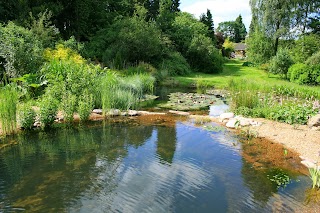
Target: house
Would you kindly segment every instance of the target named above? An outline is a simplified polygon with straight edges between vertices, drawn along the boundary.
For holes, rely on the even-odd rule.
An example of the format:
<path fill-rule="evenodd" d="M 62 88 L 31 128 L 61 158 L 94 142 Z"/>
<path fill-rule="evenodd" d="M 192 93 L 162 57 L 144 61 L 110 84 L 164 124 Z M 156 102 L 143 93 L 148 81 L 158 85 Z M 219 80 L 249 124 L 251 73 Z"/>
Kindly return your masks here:
<path fill-rule="evenodd" d="M 242 43 L 235 43 L 235 47 L 234 50 L 235 54 L 235 58 L 242 58 L 246 57 L 246 44 Z"/>

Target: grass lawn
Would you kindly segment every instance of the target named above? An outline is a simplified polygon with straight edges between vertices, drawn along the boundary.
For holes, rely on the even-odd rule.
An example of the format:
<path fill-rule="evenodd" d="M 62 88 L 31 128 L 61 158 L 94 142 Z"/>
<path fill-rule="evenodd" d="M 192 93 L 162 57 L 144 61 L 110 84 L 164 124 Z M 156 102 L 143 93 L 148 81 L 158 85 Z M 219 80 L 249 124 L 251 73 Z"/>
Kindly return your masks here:
<path fill-rule="evenodd" d="M 187 86 L 191 84 L 196 84 L 198 80 L 205 81 L 207 85 L 212 86 L 216 88 L 223 89 L 227 89 L 229 81 L 232 79 L 236 80 L 245 79 L 246 82 L 250 82 L 261 85 L 261 86 L 265 87 L 282 86 L 294 89 L 296 90 L 311 91 L 318 93 L 320 98 L 320 86 L 314 87 L 308 86 L 304 86 L 284 80 L 277 76 L 266 72 L 256 67 L 250 67 L 242 66 L 243 61 L 237 60 L 229 60 L 224 66 L 223 72 L 216 74 L 194 73 L 188 76 L 180 76 L 174 77 L 175 82 L 176 81 L 183 86 Z"/>

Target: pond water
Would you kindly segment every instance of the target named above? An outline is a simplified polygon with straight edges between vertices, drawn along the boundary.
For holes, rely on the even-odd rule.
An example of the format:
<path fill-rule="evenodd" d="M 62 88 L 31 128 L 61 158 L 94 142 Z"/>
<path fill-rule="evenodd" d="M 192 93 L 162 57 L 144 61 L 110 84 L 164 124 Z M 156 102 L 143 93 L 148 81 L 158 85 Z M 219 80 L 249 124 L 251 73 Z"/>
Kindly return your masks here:
<path fill-rule="evenodd" d="M 128 119 L 129 121 L 90 123 L 81 127 L 55 129 L 49 132 L 41 132 L 29 134 L 22 134 L 5 139 L 1 143 L 15 142 L 19 143 L 0 150 L 0 212 L 18 212 L 22 211 L 53 212 L 209 212 L 292 212 L 304 209 L 305 192 L 310 186 L 309 177 L 288 171 L 290 179 L 286 187 L 277 187 L 276 183 L 267 178 L 268 171 L 257 169 L 243 157 L 241 145 L 238 138 L 215 124 L 207 124 L 213 131 L 206 130 L 201 126 L 196 126 L 191 121 L 161 117 L 150 117 L 149 122 L 137 119 Z"/>

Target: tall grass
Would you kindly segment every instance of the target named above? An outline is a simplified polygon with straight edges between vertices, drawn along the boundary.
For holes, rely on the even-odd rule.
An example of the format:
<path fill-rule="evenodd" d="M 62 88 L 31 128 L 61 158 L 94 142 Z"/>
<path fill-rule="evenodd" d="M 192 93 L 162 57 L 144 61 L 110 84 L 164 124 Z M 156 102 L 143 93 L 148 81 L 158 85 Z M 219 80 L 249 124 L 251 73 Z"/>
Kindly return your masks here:
<path fill-rule="evenodd" d="M 104 113 L 112 109 L 117 109 L 126 110 L 133 109 L 137 107 L 139 103 L 139 99 L 141 99 L 145 93 L 152 92 L 154 87 L 155 78 L 148 74 L 136 74 L 131 76 L 123 77 L 120 76 L 114 72 L 108 71 L 101 79 L 100 88 L 102 107 Z"/>
<path fill-rule="evenodd" d="M 8 85 L 0 89 L 0 121 L 3 134 L 9 134 L 14 133 L 17 127 L 16 117 L 18 100 L 18 93 L 14 86 L 10 85 Z"/>

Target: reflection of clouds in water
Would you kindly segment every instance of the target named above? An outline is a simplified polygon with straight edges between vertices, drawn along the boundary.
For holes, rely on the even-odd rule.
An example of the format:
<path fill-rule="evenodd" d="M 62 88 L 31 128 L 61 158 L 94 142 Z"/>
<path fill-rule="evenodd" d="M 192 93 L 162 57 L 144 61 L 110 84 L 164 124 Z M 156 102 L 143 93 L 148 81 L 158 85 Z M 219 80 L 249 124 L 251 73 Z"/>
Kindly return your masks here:
<path fill-rule="evenodd" d="M 211 181 L 212 177 L 201 168 L 187 161 L 179 161 L 170 166 L 165 165 L 158 163 L 156 160 L 150 163 L 143 175 L 137 175 L 137 169 L 128 168 L 120 182 L 116 190 L 112 206 L 117 210 L 124 212 L 144 212 L 171 211 L 174 205 L 174 199 L 178 196 L 182 196 L 188 199 L 193 199 L 193 191 L 204 189 Z"/>

